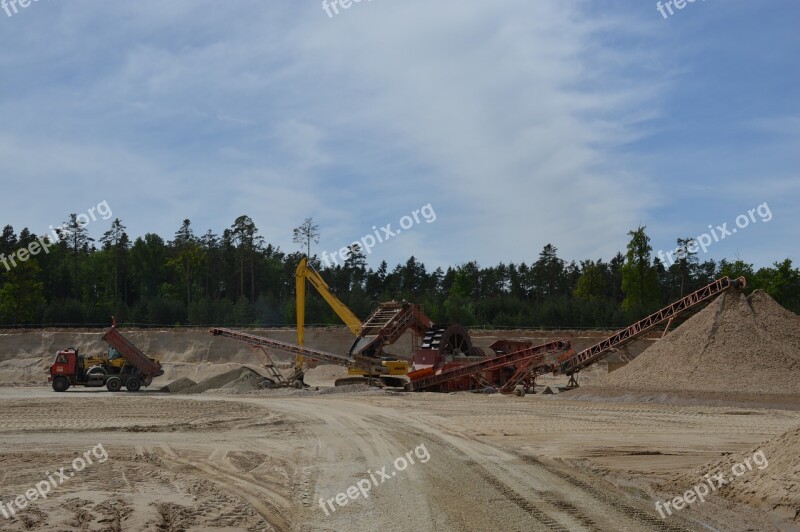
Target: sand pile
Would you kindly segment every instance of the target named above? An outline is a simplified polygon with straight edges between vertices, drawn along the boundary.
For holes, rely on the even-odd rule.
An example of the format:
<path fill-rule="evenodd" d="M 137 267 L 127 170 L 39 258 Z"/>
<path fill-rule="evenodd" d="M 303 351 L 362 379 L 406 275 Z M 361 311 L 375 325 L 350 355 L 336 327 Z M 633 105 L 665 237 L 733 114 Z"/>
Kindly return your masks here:
<path fill-rule="evenodd" d="M 263 389 L 269 387 L 270 381 L 268 381 L 262 376 L 252 371 L 242 371 L 240 376 L 236 379 L 222 386 L 220 389 L 237 393 Z"/>
<path fill-rule="evenodd" d="M 262 389 L 266 379 L 256 371 L 249 367 L 240 367 L 202 381 L 196 384 L 187 387 L 180 385 L 177 390 L 172 391 L 173 385 L 182 381 L 189 381 L 189 379 L 180 379 L 168 386 L 171 393 L 175 393 L 192 394 L 201 393 L 211 390 L 223 389 L 235 392 L 242 392 Z"/>
<path fill-rule="evenodd" d="M 631 362 L 598 381 L 594 386 L 649 392 L 717 392 L 751 394 L 800 394 L 800 321 L 800 317 L 784 309 L 764 292 L 758 290 L 748 297 L 735 290 L 728 290 L 705 308 Z"/>
<path fill-rule="evenodd" d="M 180 393 L 189 388 L 197 385 L 196 381 L 186 378 L 180 378 L 176 380 L 158 390 L 159 392 L 172 393 Z"/>
<path fill-rule="evenodd" d="M 784 308 L 762 290 L 757 290 L 750 295 L 748 300 L 755 313 L 757 322 L 760 326 L 771 334 L 788 338 L 790 343 L 788 346 L 797 357 L 798 348 L 800 348 L 800 316 Z"/>
<path fill-rule="evenodd" d="M 781 518 L 800 524 L 800 443 L 800 426 L 742 453 L 731 454 L 699 468 L 691 473 L 682 475 L 660 488 L 666 492 L 679 494 L 704 481 L 706 474 L 714 475 L 720 473 L 731 482 L 719 488 L 719 495 L 768 511 L 777 512 Z M 749 469 L 747 463 L 752 464 Z"/>

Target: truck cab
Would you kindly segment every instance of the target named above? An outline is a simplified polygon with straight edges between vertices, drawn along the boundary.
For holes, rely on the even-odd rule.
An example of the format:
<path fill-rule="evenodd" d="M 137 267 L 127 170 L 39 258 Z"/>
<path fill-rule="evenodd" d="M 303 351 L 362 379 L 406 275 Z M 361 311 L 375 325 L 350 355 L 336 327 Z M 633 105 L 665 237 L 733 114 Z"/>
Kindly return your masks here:
<path fill-rule="evenodd" d="M 71 348 L 57 352 L 53 363 L 50 367 L 50 376 L 49 381 L 52 381 L 55 376 L 74 377 L 78 372 L 78 351 Z"/>
<path fill-rule="evenodd" d="M 84 356 L 79 354 L 77 349 L 70 348 L 57 352 L 54 361 L 49 370 L 50 374 L 48 381 L 52 383 L 53 389 L 58 392 L 62 392 L 68 389 L 73 385 L 80 385 L 98 387 L 107 383 L 104 375 L 98 374 L 87 373 L 84 361 Z"/>

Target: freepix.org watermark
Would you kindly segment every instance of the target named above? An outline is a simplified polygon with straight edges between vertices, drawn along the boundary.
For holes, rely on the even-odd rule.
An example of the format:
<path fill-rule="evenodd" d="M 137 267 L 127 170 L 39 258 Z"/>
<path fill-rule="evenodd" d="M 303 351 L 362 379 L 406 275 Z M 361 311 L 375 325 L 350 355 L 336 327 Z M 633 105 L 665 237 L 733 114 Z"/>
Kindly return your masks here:
<path fill-rule="evenodd" d="M 739 215 L 735 220 L 735 227 L 728 228 L 728 222 L 716 226 L 708 225 L 709 232 L 700 235 L 693 239 L 689 240 L 686 246 L 678 246 L 674 250 L 665 252 L 659 249 L 657 256 L 668 267 L 677 261 L 685 259 L 689 254 L 696 253 L 701 250 L 705 254 L 711 245 L 735 234 L 741 229 L 745 229 L 750 225 L 761 221 L 766 223 L 772 220 L 773 216 L 768 205 L 765 201 L 756 207 L 748 210 L 746 214 Z"/>
<path fill-rule="evenodd" d="M 663 17 L 665 19 L 674 14 L 673 7 L 678 10 L 682 10 L 689 4 L 693 3 L 698 0 L 668 0 L 664 2 L 660 1 L 656 2 L 656 8 Z M 702 0 L 704 2 L 706 1 Z"/>
<path fill-rule="evenodd" d="M 390 466 L 385 466 L 373 473 L 370 469 L 367 472 L 368 478 L 363 478 L 356 483 L 334 497 L 326 500 L 322 498 L 319 499 L 319 504 L 327 517 L 331 512 L 335 512 L 334 502 L 340 507 L 347 505 L 350 501 L 362 497 L 365 499 L 369 498 L 369 494 L 373 487 L 377 487 L 406 469 L 411 465 L 415 465 L 414 456 L 418 458 L 420 463 L 427 463 L 430 459 L 430 455 L 424 444 L 420 444 L 413 450 L 406 452 L 404 456 L 400 456 L 393 461 L 394 470 L 390 472 L 385 471 Z"/>
<path fill-rule="evenodd" d="M 373 0 L 322 0 L 322 9 L 328 14 L 329 18 L 332 18 L 340 13 L 339 8 L 346 10 L 350 8 L 353 4 L 357 4 L 363 1 L 371 2 Z"/>
<path fill-rule="evenodd" d="M 705 497 L 752 470 L 754 465 L 760 470 L 767 468 L 769 464 L 763 450 L 757 450 L 752 457 L 747 458 L 741 463 L 734 464 L 731 468 L 731 476 L 726 478 L 724 472 L 710 473 L 704 475 L 704 482 L 685 492 L 682 496 L 678 496 L 668 501 L 656 501 L 655 506 L 662 519 L 672 514 L 672 508 L 677 511 L 697 502 L 705 502 Z"/>
<path fill-rule="evenodd" d="M 400 228 L 393 230 L 391 223 L 381 227 L 379 231 L 377 226 L 371 226 L 375 234 L 367 234 L 359 240 L 353 241 L 351 245 L 347 247 L 343 247 L 329 255 L 325 250 L 322 254 L 322 260 L 326 267 L 339 264 L 339 260 L 345 261 L 350 253 L 350 248 L 357 247 L 369 255 L 377 244 L 382 243 L 421 223 L 420 214 L 427 224 L 435 222 L 437 218 L 436 213 L 430 203 L 418 209 L 416 209 L 409 215 L 403 216 L 399 222 Z"/>
<path fill-rule="evenodd" d="M 56 229 L 53 225 L 49 226 L 50 234 L 39 237 L 34 241 L 30 242 L 28 246 L 19 249 L 7 256 L 4 254 L 0 253 L 0 263 L 5 267 L 6 271 L 10 271 L 14 267 L 16 267 L 18 262 L 25 262 L 43 251 L 47 254 L 49 254 L 50 247 L 54 246 L 59 240 L 65 240 L 69 237 L 71 233 L 66 222 Z M 84 227 L 92 221 L 97 221 L 97 214 L 104 220 L 110 219 L 113 215 L 110 207 L 105 199 L 96 206 L 88 209 L 86 213 L 81 213 L 76 216 L 76 221 L 79 226 Z"/>
<path fill-rule="evenodd" d="M 46 479 L 38 482 L 23 495 L 19 495 L 8 503 L 0 502 L 0 512 L 7 519 L 11 519 L 17 511 L 24 510 L 31 503 L 40 498 L 46 499 L 51 490 L 63 484 L 69 479 L 74 477 L 76 472 L 80 472 L 93 463 L 92 456 L 100 463 L 104 463 L 108 458 L 108 454 L 101 443 L 72 460 L 71 470 L 63 467 L 53 473 L 49 471 L 45 472 Z"/>
<path fill-rule="evenodd" d="M 12 17 L 13 15 L 18 13 L 20 8 L 24 9 L 28 7 L 33 3 L 40 1 L 38 0 L 0 0 L 0 7 L 6 13 L 8 17 Z"/>

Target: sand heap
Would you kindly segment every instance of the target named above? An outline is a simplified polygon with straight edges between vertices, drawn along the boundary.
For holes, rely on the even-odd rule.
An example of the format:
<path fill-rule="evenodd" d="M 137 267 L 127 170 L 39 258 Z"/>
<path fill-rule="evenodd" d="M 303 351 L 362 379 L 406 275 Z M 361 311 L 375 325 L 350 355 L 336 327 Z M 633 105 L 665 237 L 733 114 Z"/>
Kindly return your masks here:
<path fill-rule="evenodd" d="M 748 297 L 732 288 L 720 296 L 701 311 L 624 367 L 613 372 L 597 382 L 596 386 L 648 392 L 714 392 L 756 394 L 800 394 L 800 317 L 783 308 L 763 291 L 756 291 Z"/>
<path fill-rule="evenodd" d="M 186 378 L 181 378 L 160 389 L 161 392 L 188 394 L 202 393 L 211 390 L 225 390 L 234 393 L 239 393 L 263 389 L 267 384 L 267 379 L 252 367 L 242 366 L 202 381 L 198 383 Z"/>
<path fill-rule="evenodd" d="M 768 511 L 778 512 L 781 518 L 800 524 L 800 455 L 800 426 L 775 438 L 762 443 L 745 452 L 727 455 L 688 474 L 683 474 L 661 487 L 665 492 L 672 493 L 683 492 L 690 487 L 702 483 L 705 474 L 723 473 L 725 479 L 732 479 L 729 483 L 720 488 L 719 495 Z M 746 470 L 735 464 L 745 464 L 746 460 L 753 466 Z"/>
<path fill-rule="evenodd" d="M 180 393 L 187 389 L 197 385 L 196 381 L 186 378 L 180 378 L 176 380 L 158 390 L 159 392 L 170 393 Z"/>

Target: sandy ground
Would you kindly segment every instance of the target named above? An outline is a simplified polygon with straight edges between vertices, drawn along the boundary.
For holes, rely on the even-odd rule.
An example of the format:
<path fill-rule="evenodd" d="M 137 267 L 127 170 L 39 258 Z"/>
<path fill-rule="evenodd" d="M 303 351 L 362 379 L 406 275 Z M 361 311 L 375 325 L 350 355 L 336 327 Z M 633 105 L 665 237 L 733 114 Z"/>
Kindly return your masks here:
<path fill-rule="evenodd" d="M 333 380 L 346 374 L 345 368 L 322 365 L 306 372 L 307 389 L 263 389 L 262 354 L 234 341 L 212 337 L 204 330 L 124 331 L 144 352 L 162 359 L 166 372 L 149 390 L 135 393 L 75 388 L 58 395 L 45 385 L 45 368 L 55 350 L 75 345 L 85 352 L 101 349 L 98 331 L 7 331 L 0 334 L 0 530 L 115 530 L 444 531 L 569 531 L 800 530 L 800 404 L 796 372 L 800 319 L 757 295 L 751 304 L 741 298 L 720 298 L 661 342 L 652 336 L 580 374 L 581 389 L 565 393 L 512 396 L 473 394 L 408 393 L 358 386 L 333 388 Z M 670 501 L 707 480 L 703 476 L 742 462 L 760 449 L 773 465 L 748 471 L 734 483 L 683 509 L 660 514 L 654 503 Z M 608 334 L 598 331 L 471 331 L 476 344 L 485 347 L 498 338 L 530 337 L 535 343 L 569 337 L 580 350 Z M 352 340 L 348 330 L 332 328 L 308 333 L 309 345 L 343 354 Z M 178 379 L 201 383 L 172 394 L 154 392 Z M 566 376 L 538 378 L 539 389 L 566 384 Z M 258 333 L 291 342 L 294 331 L 283 329 Z M 272 354 L 286 374 L 292 358 Z M 607 370 L 641 354 L 648 345 L 652 348 L 609 376 Z M 756 354 L 752 344 L 758 339 L 774 348 Z M 410 336 L 392 348 L 410 347 Z"/>
<path fill-rule="evenodd" d="M 1 467 L 0 499 L 5 505 L 63 467 L 69 473 L 73 459 L 101 445 L 108 458 L 91 464 L 60 482 L 45 498 L 36 500 L 8 520 L 0 514 L 0 530 L 453 530 L 797 530 L 785 516 L 718 496 L 662 519 L 653 504 L 678 494 L 654 492 L 655 486 L 728 454 L 742 451 L 800 425 L 800 410 L 657 404 L 626 401 L 599 402 L 569 399 L 568 394 L 518 397 L 497 395 L 367 392 L 275 390 L 240 394 L 165 395 L 146 392 L 135 394 L 75 389 L 56 395 L 47 387 L 0 388 L 0 463 Z M 364 478 L 371 488 L 366 499 L 359 493 L 342 507 L 334 499 Z M 324 511 L 319 500 L 334 500 Z M 751 474 L 770 474 L 769 468 Z"/>

